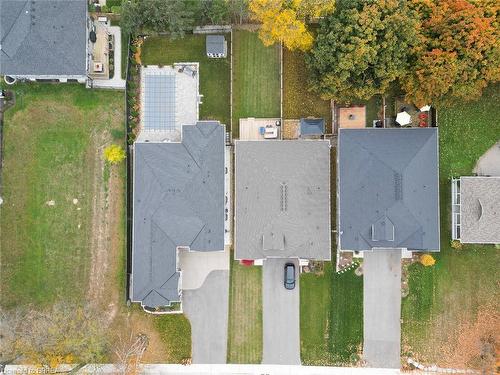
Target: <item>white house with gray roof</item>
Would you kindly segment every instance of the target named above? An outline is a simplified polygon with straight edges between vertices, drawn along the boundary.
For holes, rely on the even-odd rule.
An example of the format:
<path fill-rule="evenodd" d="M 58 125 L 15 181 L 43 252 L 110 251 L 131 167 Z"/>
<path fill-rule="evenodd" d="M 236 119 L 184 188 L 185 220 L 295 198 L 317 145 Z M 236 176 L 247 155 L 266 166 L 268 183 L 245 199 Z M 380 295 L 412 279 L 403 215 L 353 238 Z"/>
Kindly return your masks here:
<path fill-rule="evenodd" d="M 338 250 L 360 252 L 381 249 L 402 249 L 418 251 L 440 251 L 439 210 L 438 139 L 438 128 L 409 128 L 407 129 L 340 129 L 337 154 L 338 172 L 337 212 L 338 216 Z"/>
<path fill-rule="evenodd" d="M 494 244 L 500 244 L 500 177 L 467 176 L 463 176 L 458 179 L 452 179 L 452 238 L 463 243 Z"/>
<path fill-rule="evenodd" d="M 0 0 L 0 74 L 6 76 L 6 82 L 11 83 L 18 79 L 41 80 L 58 80 L 63 81 L 74 80 L 82 83 L 86 81 L 88 68 L 87 49 L 88 31 L 87 0 Z"/>
<path fill-rule="evenodd" d="M 305 260 L 331 260 L 330 201 L 330 142 L 325 140 L 295 140 L 293 141 L 235 141 L 235 258 L 241 260 L 250 260 L 259 261 L 268 258 L 297 258 Z"/>

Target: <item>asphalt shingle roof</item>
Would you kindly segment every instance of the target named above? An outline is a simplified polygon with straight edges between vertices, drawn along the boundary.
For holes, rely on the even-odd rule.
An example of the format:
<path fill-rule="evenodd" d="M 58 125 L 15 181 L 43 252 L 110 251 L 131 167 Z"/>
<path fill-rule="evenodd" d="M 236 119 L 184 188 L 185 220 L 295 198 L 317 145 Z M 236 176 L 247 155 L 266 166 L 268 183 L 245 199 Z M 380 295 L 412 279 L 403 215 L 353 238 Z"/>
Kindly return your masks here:
<path fill-rule="evenodd" d="M 225 39 L 223 35 L 207 35 L 206 40 L 206 53 L 209 54 L 224 54 L 225 52 Z"/>
<path fill-rule="evenodd" d="M 86 75 L 87 9 L 87 2 L 83 0 L 0 0 L 0 74 L 11 75 Z"/>
<path fill-rule="evenodd" d="M 303 118 L 301 119 L 300 120 L 300 134 L 303 135 L 323 135 L 325 130 L 325 124 L 324 119 L 320 118 Z"/>
<path fill-rule="evenodd" d="M 235 258 L 240 259 L 262 259 L 268 257 L 299 257 L 305 259 L 329 260 L 331 256 L 330 205 L 330 142 L 321 140 L 299 140 L 295 141 L 236 141 L 235 148 Z"/>
<path fill-rule="evenodd" d="M 460 234 L 461 242 L 468 243 L 491 243 L 496 244 L 500 243 L 500 177 L 461 177 L 460 180 Z"/>
<path fill-rule="evenodd" d="M 135 143 L 134 150 L 133 240 L 132 261 L 132 301 L 141 301 L 144 306 L 153 307 L 166 306 L 175 301 L 179 301 L 178 285 L 179 281 L 179 273 L 176 267 L 178 246 L 189 246 L 192 251 L 222 251 L 224 247 L 224 127 L 217 122 L 200 122 L 191 126 L 182 126 L 182 143 Z"/>
<path fill-rule="evenodd" d="M 419 129 L 339 129 L 338 172 L 338 217 L 339 249 L 344 250 L 370 250 L 374 248 L 406 248 L 412 250 L 439 251 L 438 137 L 437 128 Z"/>

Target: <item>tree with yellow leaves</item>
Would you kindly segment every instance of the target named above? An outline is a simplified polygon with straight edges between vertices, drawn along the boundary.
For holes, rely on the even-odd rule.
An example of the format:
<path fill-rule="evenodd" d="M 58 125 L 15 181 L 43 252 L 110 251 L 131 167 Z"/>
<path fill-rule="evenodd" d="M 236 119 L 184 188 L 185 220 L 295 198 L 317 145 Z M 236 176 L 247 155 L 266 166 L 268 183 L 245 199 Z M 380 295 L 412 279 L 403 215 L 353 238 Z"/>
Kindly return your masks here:
<path fill-rule="evenodd" d="M 117 164 L 121 162 L 125 159 L 126 155 L 126 154 L 122 147 L 118 145 L 114 144 L 111 145 L 105 148 L 104 152 L 105 160 L 112 164 Z"/>
<path fill-rule="evenodd" d="M 432 266 L 436 263 L 436 261 L 432 255 L 428 254 L 423 254 L 420 258 L 420 263 L 425 266 L 427 267 Z"/>
<path fill-rule="evenodd" d="M 334 0 L 249 0 L 249 8 L 252 19 L 262 23 L 262 25 L 259 31 L 259 36 L 264 45 L 268 46 L 281 41 L 288 50 L 298 50 L 307 51 L 312 47 L 313 37 L 311 33 L 307 30 L 306 21 L 333 12 L 334 8 Z"/>

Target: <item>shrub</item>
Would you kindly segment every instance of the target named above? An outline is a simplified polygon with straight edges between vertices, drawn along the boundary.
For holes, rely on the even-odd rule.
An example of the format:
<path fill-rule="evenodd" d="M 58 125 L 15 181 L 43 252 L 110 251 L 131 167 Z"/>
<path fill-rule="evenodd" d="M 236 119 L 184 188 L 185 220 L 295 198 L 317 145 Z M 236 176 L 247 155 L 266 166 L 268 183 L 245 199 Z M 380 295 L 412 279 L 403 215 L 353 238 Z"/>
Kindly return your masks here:
<path fill-rule="evenodd" d="M 121 146 L 114 144 L 111 145 L 105 148 L 104 152 L 105 160 L 112 164 L 117 164 L 121 162 L 126 158 L 126 154 L 124 150 Z"/>
<path fill-rule="evenodd" d="M 116 14 L 120 14 L 121 12 L 121 6 L 111 6 L 111 8 L 110 8 L 112 13 Z"/>
<path fill-rule="evenodd" d="M 422 254 L 420 258 L 420 263 L 426 267 L 433 266 L 436 262 L 433 256 L 429 254 Z"/>
<path fill-rule="evenodd" d="M 101 12 L 104 13 L 108 13 L 109 11 L 109 9 L 107 5 L 103 5 L 102 7 L 101 5 Z"/>
<path fill-rule="evenodd" d="M 122 5 L 122 0 L 107 0 L 106 3 L 107 6 L 113 8 L 111 7 L 120 6 Z"/>
<path fill-rule="evenodd" d="M 452 240 L 450 244 L 451 248 L 455 249 L 456 250 L 461 250 L 462 248 L 462 243 L 458 240 Z"/>

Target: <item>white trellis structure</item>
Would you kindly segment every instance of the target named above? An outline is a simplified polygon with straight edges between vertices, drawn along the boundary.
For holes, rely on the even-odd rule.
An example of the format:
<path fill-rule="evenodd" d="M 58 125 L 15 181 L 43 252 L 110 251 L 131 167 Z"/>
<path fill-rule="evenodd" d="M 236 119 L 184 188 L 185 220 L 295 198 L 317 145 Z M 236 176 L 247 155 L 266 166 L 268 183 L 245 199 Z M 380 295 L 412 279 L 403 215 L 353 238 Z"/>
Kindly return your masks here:
<path fill-rule="evenodd" d="M 461 209 L 461 204 L 460 183 L 460 179 L 452 179 L 451 190 L 452 188 L 452 195 L 451 193 L 452 201 L 452 240 L 460 240 L 460 233 L 461 219 L 460 215 Z"/>

